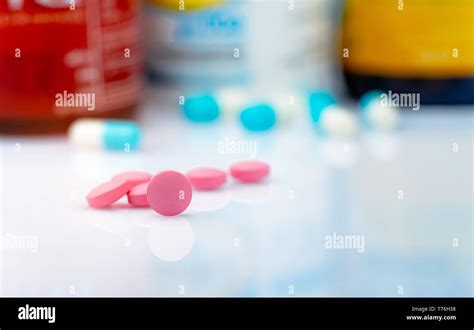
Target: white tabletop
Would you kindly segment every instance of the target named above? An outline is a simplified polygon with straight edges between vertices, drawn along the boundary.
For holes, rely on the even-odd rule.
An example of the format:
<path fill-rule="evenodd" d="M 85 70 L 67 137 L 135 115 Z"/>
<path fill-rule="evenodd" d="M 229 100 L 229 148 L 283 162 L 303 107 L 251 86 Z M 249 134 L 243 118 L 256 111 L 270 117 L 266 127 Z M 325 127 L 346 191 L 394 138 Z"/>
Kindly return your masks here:
<path fill-rule="evenodd" d="M 291 122 L 268 133 L 252 134 L 244 131 L 237 121 L 229 120 L 207 125 L 194 125 L 187 122 L 172 103 L 174 96 L 151 95 L 140 111 L 139 120 L 144 132 L 144 140 L 140 150 L 134 153 L 81 151 L 71 148 L 65 136 L 0 136 L 0 213 L 2 237 L 1 292 L 2 296 L 472 296 L 473 136 L 473 111 L 465 107 L 422 107 L 419 112 L 403 111 L 400 131 L 389 135 L 363 131 L 360 138 L 349 143 L 334 142 L 317 135 L 306 115 L 298 116 Z M 262 184 L 244 185 L 232 182 L 218 192 L 195 192 L 190 207 L 180 216 L 169 218 L 161 216 L 150 209 L 128 208 L 124 199 L 110 210 L 91 210 L 84 201 L 87 192 L 119 171 L 139 169 L 155 172 L 164 169 L 186 170 L 203 165 L 227 168 L 235 159 L 261 159 L 272 165 L 272 176 Z M 356 248 L 328 248 L 328 239 L 350 236 L 360 239 Z"/>

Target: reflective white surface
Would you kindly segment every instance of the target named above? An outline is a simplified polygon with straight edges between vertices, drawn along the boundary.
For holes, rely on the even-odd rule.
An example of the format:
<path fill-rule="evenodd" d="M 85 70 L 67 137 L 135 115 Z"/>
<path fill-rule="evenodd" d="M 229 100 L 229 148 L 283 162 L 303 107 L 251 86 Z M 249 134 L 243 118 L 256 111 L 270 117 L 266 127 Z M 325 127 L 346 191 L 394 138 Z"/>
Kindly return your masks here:
<path fill-rule="evenodd" d="M 306 115 L 299 116 L 291 123 L 266 134 L 251 134 L 243 131 L 237 122 L 229 120 L 214 124 L 197 126 L 186 122 L 172 105 L 167 105 L 164 96 L 154 96 L 143 108 L 139 119 L 146 135 L 141 151 L 134 153 L 92 152 L 73 150 L 63 136 L 44 137 L 0 136 L 0 211 L 2 236 L 1 295 L 10 296 L 472 296 L 473 136 L 473 110 L 451 107 L 422 107 L 419 112 L 402 113 L 402 129 L 389 136 L 364 131 L 358 140 L 347 143 L 325 140 L 313 130 Z M 163 217 L 149 209 L 127 207 L 125 199 L 108 211 L 87 208 L 85 196 L 90 189 L 119 171 L 140 169 L 155 172 L 164 169 L 186 170 L 204 165 L 226 168 L 234 161 L 247 158 L 261 159 L 272 164 L 272 175 L 268 181 L 255 185 L 241 185 L 231 180 L 222 190 L 214 192 L 195 192 L 192 203 L 186 212 L 175 218 Z M 355 235 L 364 240 L 363 248 L 330 249 L 326 247 L 327 236 L 338 235 Z M 240 141 L 240 149 L 232 146 Z"/>

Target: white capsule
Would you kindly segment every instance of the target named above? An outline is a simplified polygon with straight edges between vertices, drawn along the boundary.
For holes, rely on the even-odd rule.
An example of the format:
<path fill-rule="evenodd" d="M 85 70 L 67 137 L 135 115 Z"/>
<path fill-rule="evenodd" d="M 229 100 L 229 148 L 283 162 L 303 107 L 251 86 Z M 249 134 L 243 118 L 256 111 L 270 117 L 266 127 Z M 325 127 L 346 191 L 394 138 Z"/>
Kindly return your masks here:
<path fill-rule="evenodd" d="M 399 113 L 398 109 L 390 106 L 382 102 L 382 96 L 387 95 L 377 89 L 364 94 L 359 101 L 359 106 L 361 110 L 363 120 L 366 125 L 377 130 L 389 131 L 395 129 L 399 122 Z"/>
<path fill-rule="evenodd" d="M 77 120 L 73 122 L 68 131 L 68 136 L 69 140 L 73 145 L 85 148 L 96 149 L 101 149 L 103 144 L 101 136 L 103 135 L 103 125 L 102 121 L 96 120 L 90 120 L 84 119 L 82 120 Z"/>
<path fill-rule="evenodd" d="M 80 119 L 73 122 L 69 128 L 68 133 L 69 140 L 73 145 L 81 148 L 92 149 L 120 150 L 125 151 L 133 151 L 137 148 L 141 139 L 141 131 L 139 125 L 132 121 L 119 120 L 85 119 Z"/>
<path fill-rule="evenodd" d="M 308 106 L 305 101 L 301 93 L 293 92 L 287 92 L 285 93 L 280 93 L 273 96 L 270 103 L 273 105 L 276 110 L 279 122 L 280 123 L 284 123 L 290 121 L 295 117 L 304 113 L 308 110 Z"/>
<path fill-rule="evenodd" d="M 399 122 L 399 112 L 396 108 L 386 105 L 379 103 L 381 102 L 373 101 L 369 105 L 365 110 L 364 114 L 368 123 L 374 128 L 387 131 L 388 130 L 392 130 L 396 128 Z"/>
<path fill-rule="evenodd" d="M 245 105 L 249 103 L 249 93 L 241 88 L 233 88 L 229 87 L 218 90 L 215 94 L 216 101 L 220 108 L 220 110 L 225 116 L 233 118 L 237 117 L 240 111 Z"/>
<path fill-rule="evenodd" d="M 324 109 L 321 114 L 319 125 L 323 132 L 329 136 L 339 138 L 351 138 L 357 135 L 359 131 L 359 124 L 356 116 L 351 112 L 344 108 L 337 105 L 333 105 Z"/>

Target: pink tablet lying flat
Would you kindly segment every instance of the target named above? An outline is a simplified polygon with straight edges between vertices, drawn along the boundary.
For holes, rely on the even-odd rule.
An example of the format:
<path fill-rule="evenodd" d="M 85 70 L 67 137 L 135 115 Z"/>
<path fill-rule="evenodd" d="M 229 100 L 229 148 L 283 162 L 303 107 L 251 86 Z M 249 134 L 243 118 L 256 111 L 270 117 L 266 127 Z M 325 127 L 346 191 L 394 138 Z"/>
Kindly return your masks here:
<path fill-rule="evenodd" d="M 138 185 L 132 188 L 128 193 L 128 201 L 130 205 L 141 207 L 147 207 L 149 206 L 147 198 L 147 190 L 149 182 L 145 182 Z"/>
<path fill-rule="evenodd" d="M 144 182 L 148 182 L 151 178 L 151 174 L 143 171 L 125 171 L 127 172 L 122 172 L 113 176 L 110 181 L 120 180 L 127 181 L 134 184 L 139 184 Z"/>
<path fill-rule="evenodd" d="M 223 185 L 226 181 L 226 172 L 222 170 L 216 168 L 206 167 L 194 169 L 186 173 L 186 176 L 190 182 L 193 188 L 200 190 L 213 190 L 218 188 Z"/>
<path fill-rule="evenodd" d="M 157 212 L 163 215 L 170 216 L 176 215 L 182 213 L 190 204 L 192 197 L 192 190 L 191 185 L 187 178 L 182 174 L 176 171 L 169 170 L 167 171 L 163 171 L 155 175 L 148 184 L 147 195 L 148 204 Z"/>
<path fill-rule="evenodd" d="M 269 175 L 270 171 L 270 166 L 266 163 L 259 161 L 243 161 L 233 164 L 230 168 L 230 172 L 231 176 L 238 180 L 242 182 L 249 182 L 247 183 L 257 182 Z"/>
<path fill-rule="evenodd" d="M 122 180 L 114 180 L 102 184 L 93 189 L 87 196 L 86 198 L 89 205 L 94 208 L 103 208 L 107 207 L 111 205 L 122 197 L 127 194 L 131 187 L 130 183 Z"/>

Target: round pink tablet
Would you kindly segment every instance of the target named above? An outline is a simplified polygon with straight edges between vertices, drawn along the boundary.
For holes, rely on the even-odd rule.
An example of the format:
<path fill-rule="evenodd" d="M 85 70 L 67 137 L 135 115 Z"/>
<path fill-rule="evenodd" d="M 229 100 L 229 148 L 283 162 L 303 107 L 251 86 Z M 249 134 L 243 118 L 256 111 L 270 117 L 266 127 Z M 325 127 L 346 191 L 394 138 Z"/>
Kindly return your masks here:
<path fill-rule="evenodd" d="M 147 195 L 148 204 L 157 212 L 163 215 L 170 216 L 176 215 L 182 213 L 190 204 L 192 197 L 192 189 L 189 180 L 182 174 L 176 171 L 166 170 L 168 171 L 163 171 L 155 175 L 148 184 Z"/>
<path fill-rule="evenodd" d="M 128 193 L 128 203 L 134 206 L 144 207 L 148 207 L 149 206 L 147 198 L 147 194 L 148 182 L 144 182 L 132 188 Z"/>
<path fill-rule="evenodd" d="M 148 173 L 143 171 L 125 171 L 127 172 L 122 172 L 115 175 L 111 178 L 111 181 L 120 180 L 126 181 L 134 185 L 149 181 L 150 180 L 152 176 Z"/>
<path fill-rule="evenodd" d="M 257 182 L 269 175 L 270 171 L 270 166 L 266 163 L 258 161 L 242 161 L 234 164 L 230 167 L 230 174 L 236 179 L 242 182 L 249 182 L 247 183 Z"/>
<path fill-rule="evenodd" d="M 102 208 L 110 206 L 112 204 L 128 193 L 131 188 L 130 183 L 122 180 L 114 180 L 102 184 L 93 189 L 87 196 L 86 198 L 89 205 L 94 208 Z"/>
<path fill-rule="evenodd" d="M 194 169 L 186 173 L 186 176 L 190 182 L 193 188 L 200 190 L 211 190 L 216 189 L 223 185 L 226 181 L 226 172 L 216 168 L 205 167 Z"/>

